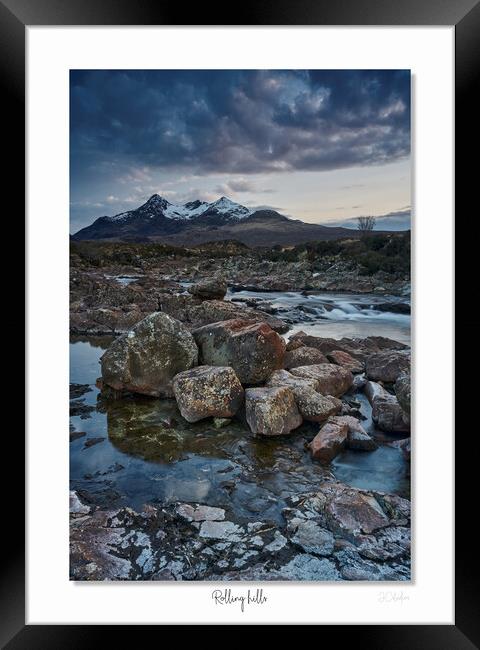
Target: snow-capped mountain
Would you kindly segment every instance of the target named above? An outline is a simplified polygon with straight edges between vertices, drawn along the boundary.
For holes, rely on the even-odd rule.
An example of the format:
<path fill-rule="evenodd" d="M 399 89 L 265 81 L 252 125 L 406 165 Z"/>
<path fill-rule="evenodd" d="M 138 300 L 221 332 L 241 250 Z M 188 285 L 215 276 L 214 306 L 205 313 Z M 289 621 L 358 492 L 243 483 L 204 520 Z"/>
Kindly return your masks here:
<path fill-rule="evenodd" d="M 347 235 L 352 237 L 352 231 L 340 228 L 331 228 L 317 224 L 308 224 L 285 217 L 273 210 L 252 210 L 235 202 L 224 196 L 213 202 L 209 203 L 197 200 L 181 204 L 174 204 L 155 193 L 139 208 L 112 216 L 102 216 L 72 236 L 73 240 L 150 241 L 158 241 L 190 245 L 215 240 L 236 239 L 250 245 L 294 244 L 313 240 L 332 239 Z"/>
<path fill-rule="evenodd" d="M 197 200 L 181 204 L 177 204 L 171 203 L 166 199 L 155 193 L 149 198 L 147 202 L 135 210 L 125 212 L 108 218 L 112 221 L 118 222 L 136 218 L 141 215 L 147 218 L 155 218 L 161 215 L 170 219 L 190 220 L 203 215 L 222 215 L 229 219 L 240 219 L 250 215 L 252 211 L 245 207 L 231 200 L 224 196 L 213 202 L 209 203 Z"/>

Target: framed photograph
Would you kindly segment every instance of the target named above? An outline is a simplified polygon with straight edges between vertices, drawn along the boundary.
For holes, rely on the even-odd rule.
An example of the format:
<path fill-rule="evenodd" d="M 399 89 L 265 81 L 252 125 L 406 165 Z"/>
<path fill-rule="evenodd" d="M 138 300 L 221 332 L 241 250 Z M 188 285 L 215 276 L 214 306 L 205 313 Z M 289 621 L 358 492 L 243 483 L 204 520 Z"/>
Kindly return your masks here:
<path fill-rule="evenodd" d="M 338 8 L 320 2 L 243 4 L 234 23 L 206 8 L 192 10 L 192 25 L 172 3 L 0 1 L 2 66 L 9 131 L 20 134 L 26 113 L 25 161 L 14 143 L 17 183 L 25 166 L 27 269 L 27 394 L 25 555 L 19 545 L 4 576 L 2 642 L 6 648 L 92 646 L 119 629 L 123 638 L 151 625 L 324 624 L 326 632 L 373 647 L 471 648 L 480 643 L 475 623 L 475 584 L 466 558 L 454 556 L 453 259 L 454 151 L 472 140 L 474 78 L 478 68 L 479 5 L 474 0 L 445 4 L 349 2 Z M 457 177 L 456 196 L 474 201 L 472 169 Z"/>

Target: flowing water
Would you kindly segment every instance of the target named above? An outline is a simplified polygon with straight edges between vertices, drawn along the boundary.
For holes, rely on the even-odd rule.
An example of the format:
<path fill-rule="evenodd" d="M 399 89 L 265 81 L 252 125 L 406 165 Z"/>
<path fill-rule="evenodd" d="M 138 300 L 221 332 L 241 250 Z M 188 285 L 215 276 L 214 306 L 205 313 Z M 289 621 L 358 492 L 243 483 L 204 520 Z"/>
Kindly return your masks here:
<path fill-rule="evenodd" d="M 77 337 L 70 341 L 70 383 L 88 385 L 90 390 L 80 397 L 81 404 L 92 408 L 71 417 L 72 441 L 70 445 L 70 476 L 72 489 L 81 490 L 84 497 L 97 504 L 126 505 L 139 509 L 146 503 L 160 503 L 177 501 L 205 503 L 224 507 L 240 518 L 254 521 L 261 517 L 279 522 L 286 498 L 293 493 L 313 490 L 325 476 L 333 474 L 339 480 L 357 487 L 380 490 L 409 496 L 408 466 L 401 452 L 385 443 L 396 438 L 376 431 L 371 419 L 371 408 L 362 393 L 354 393 L 365 420 L 361 423 L 380 443 L 379 449 L 371 452 L 347 451 L 338 456 L 328 469 L 311 460 L 305 446 L 318 430 L 318 425 L 305 424 L 287 437 L 264 439 L 254 437 L 244 425 L 235 420 L 217 430 L 210 419 L 190 425 L 181 418 L 174 401 L 138 397 L 112 401 L 102 400 L 94 382 L 100 373 L 99 357 L 112 341 L 112 337 Z M 304 296 L 299 293 L 266 294 L 251 292 L 238 292 L 228 297 L 265 300 L 285 312 L 278 312 L 280 318 L 289 313 L 293 320 L 302 305 L 312 306 L 314 321 L 291 324 L 294 328 L 307 330 L 323 336 L 362 336 L 379 334 L 408 342 L 410 316 L 385 312 L 376 313 L 377 296 Z M 382 295 L 381 303 L 391 300 Z"/>
<path fill-rule="evenodd" d="M 408 297 L 403 297 L 369 294 L 317 293 L 308 295 L 298 292 L 276 292 L 228 291 L 226 298 L 235 301 L 247 302 L 261 310 L 266 305 L 267 311 L 272 306 L 276 315 L 291 325 L 287 338 L 300 329 L 312 335 L 335 338 L 350 337 L 384 336 L 405 343 L 410 344 L 410 313 L 398 313 L 398 308 L 403 307 L 405 311 L 409 311 L 410 301 Z"/>

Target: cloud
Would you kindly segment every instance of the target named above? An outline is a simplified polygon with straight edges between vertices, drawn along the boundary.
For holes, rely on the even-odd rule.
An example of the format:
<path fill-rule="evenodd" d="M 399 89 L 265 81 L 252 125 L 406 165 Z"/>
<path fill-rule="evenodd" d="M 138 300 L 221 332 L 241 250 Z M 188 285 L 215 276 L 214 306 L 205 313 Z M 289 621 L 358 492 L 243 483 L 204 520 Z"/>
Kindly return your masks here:
<path fill-rule="evenodd" d="M 216 186 L 214 191 L 222 195 L 245 193 L 255 193 L 257 194 L 272 193 L 276 191 L 272 189 L 260 189 L 250 180 L 243 178 L 229 180 Z"/>
<path fill-rule="evenodd" d="M 359 166 L 383 164 L 410 155 L 410 71 L 240 71 L 236 70 L 174 71 L 91 70 L 71 72 L 71 159 L 73 176 L 91 163 L 107 166 L 120 161 L 132 167 L 123 178 L 125 182 L 148 182 L 154 169 L 177 170 L 196 175 L 212 173 L 247 174 L 262 172 L 300 170 L 328 170 Z M 248 192 L 249 180 L 241 179 L 226 182 L 232 192 Z"/>

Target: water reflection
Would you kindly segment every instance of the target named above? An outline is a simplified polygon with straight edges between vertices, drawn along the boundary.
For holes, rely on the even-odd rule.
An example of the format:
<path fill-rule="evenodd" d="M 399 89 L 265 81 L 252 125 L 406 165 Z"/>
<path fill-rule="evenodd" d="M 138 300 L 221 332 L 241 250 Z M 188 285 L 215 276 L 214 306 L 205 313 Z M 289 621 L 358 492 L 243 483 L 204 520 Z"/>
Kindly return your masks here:
<path fill-rule="evenodd" d="M 408 466 L 399 450 L 383 445 L 375 452 L 344 452 L 329 469 L 312 461 L 305 446 L 318 430 L 318 426 L 306 424 L 286 438 L 267 439 L 255 438 L 241 421 L 235 419 L 220 429 L 215 428 L 212 419 L 190 424 L 181 417 L 174 400 L 134 397 L 117 400 L 104 400 L 94 384 L 99 374 L 99 358 L 113 337 L 75 337 L 70 344 L 70 375 L 72 383 L 88 384 L 92 390 L 83 395 L 84 403 L 96 407 L 89 418 L 71 417 L 73 429 L 86 434 L 70 443 L 70 476 L 73 489 L 81 489 L 95 502 L 103 504 L 114 497 L 115 503 L 140 508 L 147 502 L 164 503 L 171 501 L 204 502 L 233 511 L 238 518 L 256 520 L 259 516 L 278 522 L 289 495 L 304 491 L 313 491 L 326 476 L 333 475 L 351 485 L 408 495 L 409 481 L 406 474 Z M 382 441 L 371 420 L 369 403 L 360 393 L 355 396 L 361 404 L 365 428 Z M 103 436 L 105 441 L 90 447 L 85 447 L 85 440 Z M 383 439 L 393 439 L 384 434 Z"/>

